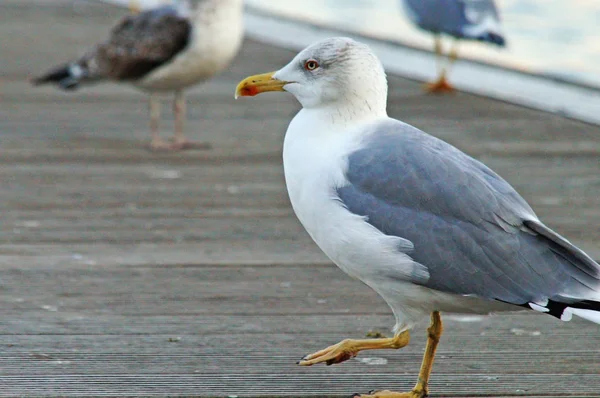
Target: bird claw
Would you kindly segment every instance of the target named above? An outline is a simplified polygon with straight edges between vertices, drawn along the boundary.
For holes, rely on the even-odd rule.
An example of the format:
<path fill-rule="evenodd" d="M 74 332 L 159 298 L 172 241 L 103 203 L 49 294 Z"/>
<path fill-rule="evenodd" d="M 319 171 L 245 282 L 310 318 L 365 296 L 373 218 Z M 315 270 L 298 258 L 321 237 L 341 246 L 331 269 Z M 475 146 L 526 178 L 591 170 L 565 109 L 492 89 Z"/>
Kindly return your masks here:
<path fill-rule="evenodd" d="M 209 143 L 197 143 L 185 140 L 181 141 L 177 141 L 173 140 L 169 142 L 161 140 L 153 140 L 149 146 L 151 151 L 158 152 L 166 152 L 188 150 L 208 150 L 213 148 Z"/>
<path fill-rule="evenodd" d="M 367 394 L 363 395 L 359 394 L 354 394 L 351 398 L 424 398 L 428 395 L 423 391 L 398 392 L 391 391 L 387 390 L 382 390 L 378 391 L 372 390 Z"/>
<path fill-rule="evenodd" d="M 354 348 L 351 340 L 344 340 L 344 341 L 303 357 L 297 364 L 304 366 L 310 366 L 319 363 L 324 363 L 328 366 L 335 364 L 340 363 L 355 357 L 359 352 Z"/>
<path fill-rule="evenodd" d="M 444 76 L 437 81 L 432 83 L 426 83 L 424 88 L 427 93 L 436 94 L 454 93 L 456 90 L 448 81 Z"/>

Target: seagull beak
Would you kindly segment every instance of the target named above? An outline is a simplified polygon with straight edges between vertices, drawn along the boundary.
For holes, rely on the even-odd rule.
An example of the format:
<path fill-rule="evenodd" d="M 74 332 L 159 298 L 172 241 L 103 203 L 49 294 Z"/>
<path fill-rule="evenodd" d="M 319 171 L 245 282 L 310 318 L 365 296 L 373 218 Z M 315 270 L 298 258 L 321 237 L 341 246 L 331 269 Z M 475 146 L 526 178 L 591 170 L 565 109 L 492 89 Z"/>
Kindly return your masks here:
<path fill-rule="evenodd" d="M 237 86 L 235 94 L 236 99 L 241 96 L 254 96 L 261 93 L 273 91 L 285 91 L 284 86 L 290 82 L 275 79 L 273 78 L 274 72 L 270 72 L 262 74 L 250 76 L 240 82 Z"/>

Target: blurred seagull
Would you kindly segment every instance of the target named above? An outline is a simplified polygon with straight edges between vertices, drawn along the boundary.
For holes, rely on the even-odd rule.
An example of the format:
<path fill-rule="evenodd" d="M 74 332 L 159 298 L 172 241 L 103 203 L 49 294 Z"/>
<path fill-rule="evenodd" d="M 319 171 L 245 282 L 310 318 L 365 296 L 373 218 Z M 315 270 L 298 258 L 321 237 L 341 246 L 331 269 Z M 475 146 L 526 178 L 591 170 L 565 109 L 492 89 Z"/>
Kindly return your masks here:
<path fill-rule="evenodd" d="M 184 137 L 184 125 L 186 106 L 183 89 L 208 79 L 224 69 L 238 52 L 243 36 L 243 0 L 202 0 L 193 11 L 188 1 L 179 1 L 147 10 L 135 15 L 126 17 L 114 27 L 108 39 L 97 45 L 78 60 L 55 68 L 31 81 L 36 85 L 52 83 L 65 90 L 73 90 L 83 85 L 107 81 L 128 83 L 149 93 L 150 128 L 152 135 L 150 146 L 153 150 L 177 150 L 208 147 L 206 144 L 193 144 Z M 175 118 L 175 132 L 173 140 L 169 142 L 161 139 L 159 135 L 160 105 L 158 92 L 175 92 L 173 107 Z"/>
<path fill-rule="evenodd" d="M 410 20 L 419 27 L 434 34 L 434 49 L 437 61 L 439 77 L 437 81 L 427 84 L 426 88 L 428 92 L 437 93 L 451 92 L 455 89 L 447 80 L 447 70 L 458 57 L 457 46 L 459 40 L 474 40 L 488 42 L 503 47 L 505 46 L 505 41 L 500 24 L 500 18 L 494 0 L 400 0 Z M 443 66 L 443 52 L 440 34 L 445 34 L 456 38 L 448 54 L 448 63 L 446 67 Z"/>
<path fill-rule="evenodd" d="M 287 189 L 295 213 L 314 241 L 342 270 L 365 283 L 382 296 L 392 309 L 396 319 L 395 337 L 363 340 L 346 340 L 305 357 L 298 363 L 305 366 L 320 363 L 335 364 L 356 356 L 362 350 L 405 347 L 409 341 L 409 329 L 430 313 L 431 319 L 426 348 L 417 384 L 411 392 L 403 394 L 385 391 L 362 397 L 394 398 L 426 396 L 434 356 L 442 331 L 441 311 L 475 314 L 528 309 L 546 313 L 566 321 L 574 314 L 600 324 L 600 266 L 582 251 L 541 222 L 527 203 L 507 182 L 483 164 L 450 145 L 409 125 L 387 116 L 387 81 L 382 65 L 367 46 L 346 38 L 331 38 L 309 46 L 279 71 L 249 77 L 238 84 L 235 96 L 250 96 L 269 91 L 287 91 L 294 95 L 303 107 L 290 123 L 284 140 L 283 159 Z"/>

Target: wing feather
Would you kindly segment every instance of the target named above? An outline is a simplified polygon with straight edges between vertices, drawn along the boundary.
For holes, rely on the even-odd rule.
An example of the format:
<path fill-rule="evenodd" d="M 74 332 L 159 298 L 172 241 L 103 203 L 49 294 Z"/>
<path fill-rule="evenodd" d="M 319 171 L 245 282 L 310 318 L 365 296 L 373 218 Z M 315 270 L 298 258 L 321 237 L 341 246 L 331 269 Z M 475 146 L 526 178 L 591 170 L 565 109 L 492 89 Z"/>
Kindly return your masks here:
<path fill-rule="evenodd" d="M 109 79 L 118 80 L 135 80 L 143 77 L 153 70 L 171 60 L 188 45 L 192 28 L 191 24 L 188 19 L 180 15 L 175 7 L 171 6 L 162 7 L 124 18 L 114 27 L 108 40 L 97 46 L 90 61 L 95 63 L 98 73 Z"/>
<path fill-rule="evenodd" d="M 579 248 L 575 246 L 566 239 L 539 221 L 535 220 L 525 220 L 524 225 L 545 238 L 548 239 L 551 250 L 560 255 L 571 263 L 583 272 L 596 278 L 600 278 L 600 269 L 595 261 Z"/>
<path fill-rule="evenodd" d="M 519 304 L 561 296 L 586 297 L 600 290 L 600 267 L 587 255 L 541 223 L 526 201 L 503 179 L 484 165 L 448 144 L 403 123 L 391 119 L 373 126 L 362 147 L 349 156 L 346 176 L 349 183 L 336 189 L 340 199 L 351 212 L 367 217 L 368 222 L 386 234 L 397 236 L 412 241 L 414 248 L 410 255 L 415 261 L 427 267 L 430 277 L 426 282 L 412 281 L 434 289 L 464 295 L 472 295 Z"/>

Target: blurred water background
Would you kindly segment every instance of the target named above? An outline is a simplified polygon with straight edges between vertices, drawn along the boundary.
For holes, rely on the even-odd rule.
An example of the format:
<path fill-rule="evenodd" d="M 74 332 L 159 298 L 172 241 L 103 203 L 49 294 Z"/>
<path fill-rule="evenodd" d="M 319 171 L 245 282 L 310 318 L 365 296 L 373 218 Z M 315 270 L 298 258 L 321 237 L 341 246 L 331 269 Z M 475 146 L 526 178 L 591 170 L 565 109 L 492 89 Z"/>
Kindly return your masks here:
<path fill-rule="evenodd" d="M 534 73 L 545 74 L 562 79 L 600 87 L 600 0 L 497 0 L 508 45 L 504 50 L 480 43 L 464 42 L 458 47 L 462 57 L 499 65 Z M 414 27 L 407 18 L 399 0 L 246 0 L 247 4 L 258 9 L 311 23 L 345 30 L 371 37 L 388 40 L 432 51 L 433 41 L 431 35 Z"/>
<path fill-rule="evenodd" d="M 458 49 L 461 57 L 533 73 L 546 75 L 553 78 L 600 88 L 600 0 L 495 0 L 500 12 L 505 35 L 508 45 L 505 49 L 481 43 L 463 42 Z M 257 10 L 330 28 L 339 29 L 373 38 L 391 41 L 417 48 L 432 50 L 433 40 L 431 35 L 416 28 L 408 19 L 399 0 L 246 0 L 247 5 Z M 171 0 L 101 0 L 110 3 L 125 4 L 135 1 L 144 8 L 154 6 Z"/>

